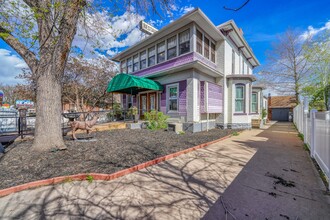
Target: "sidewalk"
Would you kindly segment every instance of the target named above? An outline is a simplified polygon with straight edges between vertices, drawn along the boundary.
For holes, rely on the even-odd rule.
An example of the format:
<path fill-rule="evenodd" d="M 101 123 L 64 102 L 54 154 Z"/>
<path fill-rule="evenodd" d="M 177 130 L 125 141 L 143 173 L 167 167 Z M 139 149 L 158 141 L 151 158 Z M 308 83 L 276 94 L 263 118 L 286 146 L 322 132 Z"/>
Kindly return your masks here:
<path fill-rule="evenodd" d="M 267 130 L 252 130 L 243 132 L 239 135 L 173 159 L 111 181 L 71 182 L 24 191 L 0 198 L 0 219 L 137 219 L 201 219 L 226 219 L 220 197 L 223 196 L 223 200 L 230 211 L 238 219 L 285 219 L 284 215 L 296 220 L 297 215 L 300 219 L 328 219 L 330 215 L 329 205 L 326 200 L 329 196 L 323 195 L 324 188 L 298 138 L 291 124 L 276 124 Z M 294 181 L 295 187 L 288 188 L 277 184 L 275 190 L 273 185 L 274 179 L 268 175 L 277 175 L 286 180 Z"/>

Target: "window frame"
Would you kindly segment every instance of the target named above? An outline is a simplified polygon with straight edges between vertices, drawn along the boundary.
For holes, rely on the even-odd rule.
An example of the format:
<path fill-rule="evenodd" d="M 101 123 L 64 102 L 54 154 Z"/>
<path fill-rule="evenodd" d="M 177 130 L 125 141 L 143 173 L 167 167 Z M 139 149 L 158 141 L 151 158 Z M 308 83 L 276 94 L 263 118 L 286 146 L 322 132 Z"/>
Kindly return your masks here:
<path fill-rule="evenodd" d="M 203 47 L 204 53 L 204 57 L 208 59 L 210 59 L 210 42 L 211 42 L 209 38 L 204 35 L 203 42 L 204 40 L 204 49 Z M 208 43 L 207 45 L 205 40 L 209 41 L 208 42 Z"/>
<path fill-rule="evenodd" d="M 177 35 L 175 35 L 166 39 L 166 54 L 167 52 L 166 60 L 169 60 L 174 58 L 177 57 L 177 53 L 178 41 Z M 168 45 L 170 39 L 174 39 L 175 37 L 175 46 L 169 47 L 169 43 Z M 171 57 L 169 57 L 169 51 L 172 50 L 174 49 L 175 53 L 175 56 Z"/>
<path fill-rule="evenodd" d="M 127 73 L 132 73 L 133 71 L 133 61 L 131 56 L 129 59 L 128 57 L 126 61 L 127 67 Z"/>
<path fill-rule="evenodd" d="M 258 92 L 252 92 L 251 97 L 251 113 L 258 113 Z M 256 96 L 256 100 L 257 101 L 253 102 L 253 98 L 254 94 Z M 256 109 L 255 110 L 254 112 L 253 109 L 253 104 L 255 104 Z"/>
<path fill-rule="evenodd" d="M 157 56 L 157 64 L 160 63 L 161 63 L 166 61 L 166 57 L 165 53 L 166 49 L 166 44 L 165 40 L 163 41 L 162 41 L 158 43 L 157 44 L 157 52 L 156 50 Z M 164 50 L 163 48 L 163 50 L 159 52 L 159 48 L 162 43 L 163 45 Z M 162 54 L 163 54 L 163 60 L 159 61 L 161 60 L 159 60 L 161 56 L 159 55 Z"/>
<path fill-rule="evenodd" d="M 196 30 L 196 52 L 202 55 L 203 55 L 203 32 L 197 29 Z M 198 33 L 202 34 L 201 35 L 201 38 L 198 37 Z M 199 49 L 199 45 L 200 47 L 200 52 Z"/>
<path fill-rule="evenodd" d="M 147 68 L 147 51 L 145 50 L 143 51 L 142 51 L 138 54 L 140 54 L 140 65 L 139 63 L 140 70 Z M 142 65 L 142 61 L 145 61 L 145 65 L 146 66 L 142 67 L 141 63 Z M 145 53 L 143 54 L 145 54 L 145 58 L 143 59 L 141 54 Z"/>
<path fill-rule="evenodd" d="M 191 39 L 190 39 L 191 37 L 190 28 L 186 29 L 186 30 L 179 33 L 178 35 L 179 41 L 178 39 L 179 52 L 179 56 L 187 53 L 191 52 Z M 187 32 L 189 36 L 187 41 L 181 42 L 180 43 L 181 35 L 184 33 Z M 186 47 L 190 49 L 189 50 L 182 53 L 181 50 L 181 45 L 183 45 L 184 44 L 188 44 L 188 47 Z"/>
<path fill-rule="evenodd" d="M 211 60 L 214 64 L 216 61 L 216 44 L 215 43 L 211 41 L 210 43 L 211 53 Z M 214 44 L 214 49 L 213 47 Z"/>
<path fill-rule="evenodd" d="M 167 113 L 178 113 L 179 111 L 179 83 L 173 83 L 175 84 L 170 84 L 166 86 L 166 107 Z M 170 110 L 170 88 L 177 88 L 177 93 L 176 100 L 177 110 Z M 174 100 L 176 99 L 171 99 Z"/>
<path fill-rule="evenodd" d="M 154 44 L 153 46 L 148 48 L 147 50 L 148 52 L 147 56 L 148 60 L 148 67 L 150 67 L 156 65 L 156 49 Z M 154 63 L 150 65 L 150 58 L 154 57 L 152 58 L 154 58 Z M 150 49 L 153 49 L 154 53 L 154 55 L 150 56 Z"/>
<path fill-rule="evenodd" d="M 243 84 L 235 84 L 235 111 L 233 112 L 238 113 L 244 113 L 246 112 L 245 99 L 245 87 L 247 87 Z M 242 101 L 243 105 L 242 107 L 242 111 L 237 111 L 236 104 L 237 101 Z M 238 87 L 241 87 L 242 89 L 242 98 L 237 98 L 237 92 L 236 92 Z"/>
<path fill-rule="evenodd" d="M 133 72 L 135 72 L 139 70 L 139 52 L 137 55 L 136 53 L 133 57 L 132 55 L 133 67 Z"/>

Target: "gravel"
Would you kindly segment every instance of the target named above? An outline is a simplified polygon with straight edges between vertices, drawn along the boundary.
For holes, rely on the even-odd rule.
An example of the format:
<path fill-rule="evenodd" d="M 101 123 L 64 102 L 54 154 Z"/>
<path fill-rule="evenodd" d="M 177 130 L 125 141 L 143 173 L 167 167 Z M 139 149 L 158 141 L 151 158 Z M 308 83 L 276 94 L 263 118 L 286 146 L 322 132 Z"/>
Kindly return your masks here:
<path fill-rule="evenodd" d="M 0 157 L 0 168 L 1 172 L 0 179 L 0 189 L 2 189 L 29 182 L 44 179 L 60 176 L 82 173 L 103 173 L 110 174 L 123 169 L 169 154 L 185 149 L 226 136 L 232 133 L 232 130 L 226 130 L 214 129 L 207 132 L 178 134 L 161 130 L 157 131 L 151 131 L 146 129 L 136 130 L 122 129 L 124 130 L 116 130 L 97 132 L 90 134 L 93 138 L 74 141 L 68 136 L 64 138 L 68 149 L 64 151 L 46 152 L 38 154 L 31 150 L 32 141 L 16 142 L 6 149 L 7 152 Z M 77 138 L 86 138 L 88 134 L 78 134 Z"/>

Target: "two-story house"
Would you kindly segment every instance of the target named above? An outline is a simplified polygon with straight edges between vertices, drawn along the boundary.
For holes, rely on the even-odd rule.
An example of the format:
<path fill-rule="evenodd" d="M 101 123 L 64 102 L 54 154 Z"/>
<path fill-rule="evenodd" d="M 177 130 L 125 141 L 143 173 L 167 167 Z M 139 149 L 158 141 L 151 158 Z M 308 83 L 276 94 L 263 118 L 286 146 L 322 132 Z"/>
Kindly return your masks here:
<path fill-rule="evenodd" d="M 228 21 L 216 27 L 200 9 L 197 8 L 187 14 L 117 55 L 112 59 L 120 63 L 120 71 L 131 76 L 132 83 L 127 82 L 127 89 L 125 85 L 126 79 L 119 83 L 124 85 L 119 89 L 114 87 L 115 83 L 110 82 L 108 91 L 123 93 L 122 99 L 123 107 L 127 108 L 133 105 L 138 107 L 140 118 L 143 118 L 144 112 L 155 109 L 161 111 L 182 123 L 185 130 L 189 130 L 194 132 L 216 127 L 227 128 L 251 128 L 251 118 L 261 115 L 262 88 L 253 88 L 252 83 L 256 79 L 253 75 L 253 70 L 259 63 L 250 47 L 244 38 L 242 30 L 238 28 L 233 20 Z M 139 78 L 162 85 L 157 88 L 134 84 Z"/>

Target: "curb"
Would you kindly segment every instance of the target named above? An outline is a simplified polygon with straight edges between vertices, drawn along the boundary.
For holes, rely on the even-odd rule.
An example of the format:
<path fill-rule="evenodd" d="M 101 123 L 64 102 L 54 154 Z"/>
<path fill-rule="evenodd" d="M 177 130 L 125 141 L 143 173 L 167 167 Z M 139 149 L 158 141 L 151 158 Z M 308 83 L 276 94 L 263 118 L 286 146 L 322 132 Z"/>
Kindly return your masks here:
<path fill-rule="evenodd" d="M 95 180 L 99 180 L 108 181 L 113 180 L 128 174 L 133 173 L 140 170 L 148 167 L 171 159 L 179 156 L 205 147 L 215 143 L 232 137 L 232 134 L 231 134 L 224 137 L 205 143 L 196 146 L 180 151 L 151 160 L 123 170 L 116 172 L 112 174 L 90 173 L 86 174 L 86 173 L 72 175 L 56 177 L 48 179 L 40 180 L 23 184 L 0 190 L 0 198 L 8 195 L 14 193 L 29 189 L 45 186 L 57 184 L 65 182 L 74 181 L 81 181 L 86 180 L 86 178 L 91 176 Z"/>

